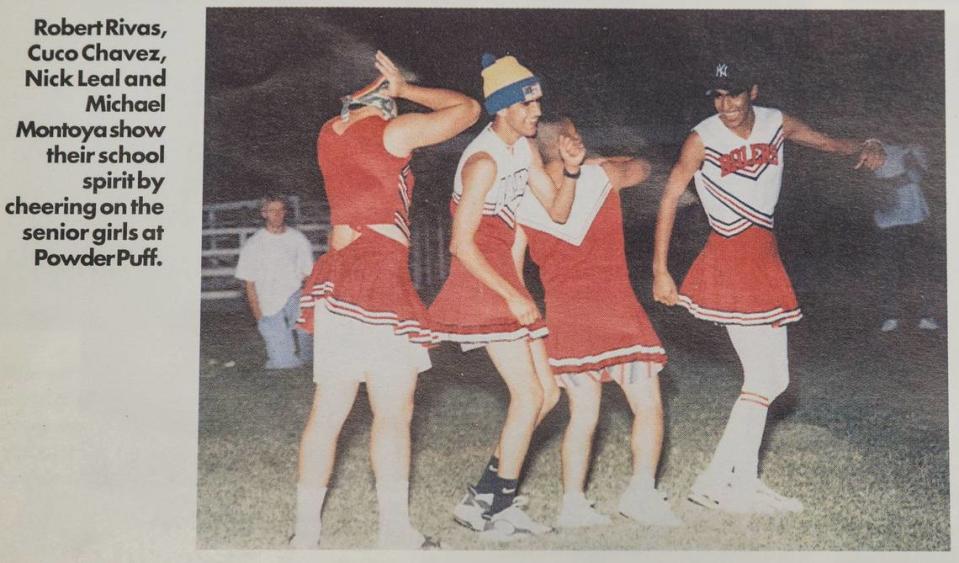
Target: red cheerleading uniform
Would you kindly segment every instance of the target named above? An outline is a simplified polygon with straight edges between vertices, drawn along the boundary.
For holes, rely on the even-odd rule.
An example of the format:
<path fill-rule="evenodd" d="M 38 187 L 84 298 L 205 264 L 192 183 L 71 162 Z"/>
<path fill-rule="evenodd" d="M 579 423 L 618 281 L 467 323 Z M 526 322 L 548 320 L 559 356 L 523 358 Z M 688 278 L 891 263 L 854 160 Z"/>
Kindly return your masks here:
<path fill-rule="evenodd" d="M 698 318 L 722 324 L 759 325 L 767 324 L 780 325 L 799 320 L 802 315 L 792 285 L 779 256 L 778 247 L 772 231 L 758 227 L 752 227 L 733 237 L 726 238 L 714 232 L 710 233 L 704 248 L 692 265 L 679 290 L 679 303 Z"/>
<path fill-rule="evenodd" d="M 309 332 L 313 331 L 313 308 L 319 303 L 331 312 L 373 325 L 392 325 L 396 334 L 407 335 L 411 341 L 425 343 L 431 341 L 426 320 L 426 310 L 412 284 L 408 268 L 409 248 L 365 226 L 377 224 L 394 224 L 409 238 L 409 212 L 414 180 L 409 164 L 410 157 L 401 158 L 390 154 L 383 145 L 383 134 L 388 122 L 374 115 L 358 121 L 340 135 L 331 127 L 339 116 L 327 121 L 320 131 L 317 142 L 318 159 L 331 212 L 331 225 L 349 225 L 362 235 L 341 250 L 330 250 L 318 259 L 304 286 L 299 326 Z"/>
<path fill-rule="evenodd" d="M 666 364 L 667 357 L 660 341 L 630 284 L 625 254 L 621 206 L 618 192 L 610 190 L 581 244 L 576 246 L 538 230 L 527 228 L 531 257 L 540 269 L 540 276 L 545 290 L 546 316 L 549 333 L 546 343 L 550 366 L 558 378 L 571 374 L 590 374 L 604 382 L 612 380 L 608 367 L 635 362 L 648 362 L 661 365 Z"/>
<path fill-rule="evenodd" d="M 470 143 L 460 160 L 454 182 L 454 190 L 450 208 L 454 215 L 462 193 L 461 174 L 464 163 L 476 152 L 485 152 L 495 160 L 497 165 L 497 180 L 487 194 L 480 224 L 474 236 L 474 242 L 492 268 L 506 281 L 527 298 L 532 299 L 518 275 L 513 262 L 511 250 L 515 237 L 515 221 L 516 211 L 527 188 L 527 178 L 532 149 L 527 139 L 521 138 L 510 148 L 495 133 L 490 125 Z M 522 325 L 510 311 L 504 299 L 469 272 L 455 256 L 451 262 L 450 273 L 439 294 L 429 308 L 431 330 L 435 342 L 450 341 L 479 346 L 492 342 L 541 337 L 547 334 L 545 322 L 539 321 L 529 325 Z"/>
<path fill-rule="evenodd" d="M 718 114 L 706 119 L 693 129 L 701 136 L 705 150 L 704 162 L 693 178 L 712 231 L 703 250 L 693 263 L 679 290 L 678 302 L 697 318 L 722 324 L 779 326 L 799 320 L 802 316 L 793 288 L 781 261 L 773 231 L 773 218 L 780 191 L 783 165 L 783 121 L 781 111 L 754 106 L 755 121 L 748 140 L 738 137 L 721 123 Z"/>

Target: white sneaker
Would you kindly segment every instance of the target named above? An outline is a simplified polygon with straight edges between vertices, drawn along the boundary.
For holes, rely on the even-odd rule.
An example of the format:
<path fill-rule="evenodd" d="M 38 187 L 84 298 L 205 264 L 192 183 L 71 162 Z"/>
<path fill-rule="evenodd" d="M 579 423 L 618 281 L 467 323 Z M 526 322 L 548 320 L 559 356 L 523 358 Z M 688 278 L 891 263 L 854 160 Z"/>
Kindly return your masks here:
<path fill-rule="evenodd" d="M 487 521 L 484 515 L 491 507 L 493 499 L 493 493 L 478 494 L 473 487 L 468 487 L 468 491 L 461 501 L 453 508 L 453 518 L 457 523 L 474 531 L 481 532 L 486 529 Z"/>
<path fill-rule="evenodd" d="M 735 482 L 730 479 L 711 482 L 700 477 L 692 487 L 687 499 L 691 502 L 707 509 L 738 514 L 771 514 L 777 511 L 770 499 L 760 493 L 754 482 L 745 485 L 742 481 Z"/>
<path fill-rule="evenodd" d="M 441 547 L 439 541 L 427 536 L 425 536 L 411 526 L 398 530 L 380 530 L 378 538 L 378 549 L 404 550 L 419 550 L 438 549 Z"/>
<path fill-rule="evenodd" d="M 881 332 L 888 332 L 897 330 L 899 326 L 899 322 L 898 319 L 886 319 L 882 324 L 880 328 Z"/>
<path fill-rule="evenodd" d="M 545 534 L 553 531 L 552 527 L 533 521 L 522 509 L 526 504 L 526 497 L 516 497 L 511 506 L 491 516 L 481 537 L 495 541 L 510 541 L 521 538 Z"/>
<path fill-rule="evenodd" d="M 772 489 L 761 480 L 757 479 L 754 485 L 757 493 L 767 499 L 774 508 L 781 512 L 800 512 L 804 509 L 803 504 L 798 498 L 790 497 L 786 497 L 777 492 Z"/>
<path fill-rule="evenodd" d="M 930 317 L 924 317 L 918 322 L 917 328 L 923 330 L 937 330 L 941 327 L 936 321 L 936 320 Z"/>
<path fill-rule="evenodd" d="M 594 510 L 595 502 L 583 498 L 571 500 L 564 500 L 556 523 L 557 527 L 567 528 L 600 526 L 611 524 L 611 518 L 607 515 Z"/>
<path fill-rule="evenodd" d="M 673 512 L 669 504 L 667 495 L 657 489 L 638 489 L 630 486 L 620 497 L 617 510 L 624 516 L 645 525 L 673 527 L 681 526 L 682 522 Z"/>
<path fill-rule="evenodd" d="M 291 535 L 288 541 L 289 546 L 294 549 L 298 549 L 302 550 L 307 549 L 318 549 L 320 540 L 319 533 L 314 535 L 310 534 L 297 534 Z"/>

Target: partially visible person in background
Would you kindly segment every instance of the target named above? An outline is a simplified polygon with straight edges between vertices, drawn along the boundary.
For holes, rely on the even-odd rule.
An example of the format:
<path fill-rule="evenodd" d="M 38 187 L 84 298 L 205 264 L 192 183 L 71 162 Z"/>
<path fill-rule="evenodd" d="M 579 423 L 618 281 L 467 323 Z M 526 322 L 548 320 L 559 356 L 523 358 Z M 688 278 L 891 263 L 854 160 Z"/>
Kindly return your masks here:
<path fill-rule="evenodd" d="M 243 244 L 234 276 L 245 283 L 245 291 L 250 308 L 266 347 L 267 357 L 264 369 L 284 369 L 297 368 L 312 362 L 312 337 L 295 326 L 299 314 L 300 288 L 314 266 L 310 242 L 301 232 L 285 224 L 287 208 L 285 197 L 271 193 L 262 199 L 260 211 L 265 225 Z"/>
<path fill-rule="evenodd" d="M 878 251 L 880 256 L 879 284 L 883 292 L 879 304 L 884 319 L 880 329 L 883 333 L 897 330 L 908 315 L 918 313 L 918 329 L 935 330 L 939 328 L 929 297 L 929 277 L 932 269 L 928 259 L 926 228 L 924 224 L 930 213 L 921 185 L 923 174 L 929 169 L 925 149 L 919 145 L 884 144 L 887 157 L 884 164 L 874 172 L 878 182 L 876 189 L 877 208 L 874 213 L 874 222 L 877 228 Z"/>

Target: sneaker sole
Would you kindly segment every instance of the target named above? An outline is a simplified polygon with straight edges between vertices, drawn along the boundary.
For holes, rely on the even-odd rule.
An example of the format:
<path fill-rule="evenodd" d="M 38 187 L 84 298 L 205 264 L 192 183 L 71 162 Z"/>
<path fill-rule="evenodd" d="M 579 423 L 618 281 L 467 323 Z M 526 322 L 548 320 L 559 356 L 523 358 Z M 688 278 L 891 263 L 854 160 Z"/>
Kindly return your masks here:
<path fill-rule="evenodd" d="M 683 522 L 681 520 L 673 521 L 651 520 L 642 518 L 638 518 L 620 510 L 619 514 L 625 518 L 642 525 L 664 527 L 679 527 L 683 526 Z"/>
<path fill-rule="evenodd" d="M 688 501 L 707 510 L 733 514 L 745 515 L 752 514 L 769 515 L 779 512 L 772 506 L 767 503 L 761 506 L 748 507 L 744 508 L 732 506 L 728 503 L 723 504 L 708 495 L 701 493 L 691 492 L 687 497 Z"/>
<path fill-rule="evenodd" d="M 478 528 L 473 525 L 470 521 L 460 518 L 454 514 L 453 518 L 454 522 L 463 527 L 475 532 L 484 532 L 486 528 Z"/>

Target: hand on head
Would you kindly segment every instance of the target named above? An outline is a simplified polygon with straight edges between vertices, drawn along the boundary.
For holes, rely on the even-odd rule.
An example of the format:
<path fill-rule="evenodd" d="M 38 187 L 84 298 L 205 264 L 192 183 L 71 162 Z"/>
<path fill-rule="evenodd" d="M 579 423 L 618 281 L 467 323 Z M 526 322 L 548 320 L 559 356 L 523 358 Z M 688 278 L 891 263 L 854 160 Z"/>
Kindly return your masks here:
<path fill-rule="evenodd" d="M 402 97 L 402 91 L 407 83 L 406 79 L 401 72 L 389 58 L 381 51 L 377 50 L 374 65 L 379 72 L 389 81 L 389 87 L 385 94 L 393 98 Z"/>

